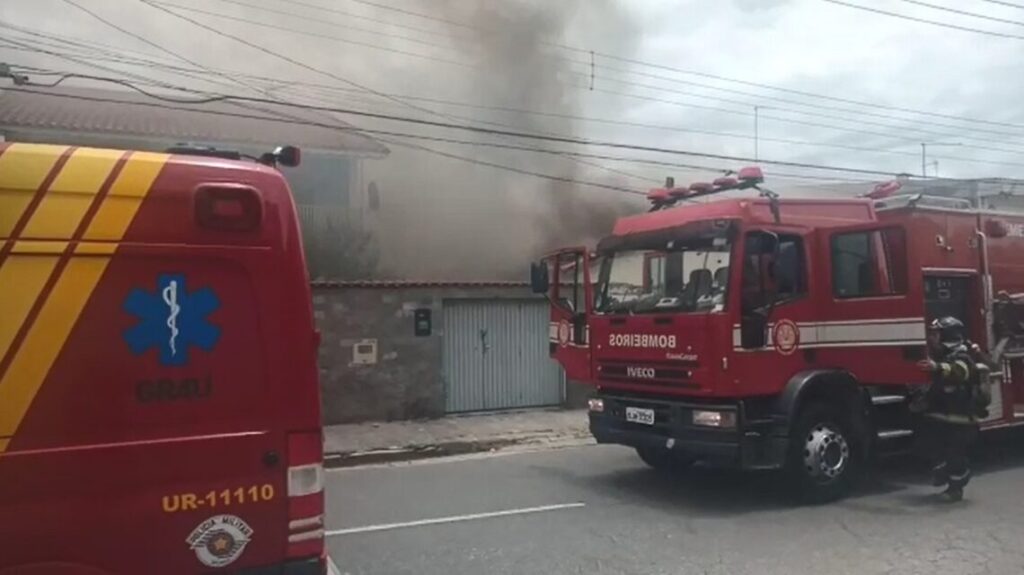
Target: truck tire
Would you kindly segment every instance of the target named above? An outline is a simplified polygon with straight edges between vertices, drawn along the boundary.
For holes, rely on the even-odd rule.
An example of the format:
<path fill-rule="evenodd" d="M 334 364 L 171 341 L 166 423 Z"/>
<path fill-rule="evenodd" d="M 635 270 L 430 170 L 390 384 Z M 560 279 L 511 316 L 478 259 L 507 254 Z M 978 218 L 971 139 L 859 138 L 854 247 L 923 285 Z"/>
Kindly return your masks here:
<path fill-rule="evenodd" d="M 679 473 L 689 468 L 694 463 L 693 459 L 664 448 L 648 447 L 637 447 L 636 450 L 641 460 L 649 466 L 658 471 L 668 473 Z"/>
<path fill-rule="evenodd" d="M 858 443 L 852 432 L 851 418 L 840 409 L 828 403 L 814 401 L 808 404 L 801 409 L 792 431 L 786 468 L 795 496 L 808 503 L 825 503 L 839 499 L 850 491 L 861 468 L 861 460 Z"/>

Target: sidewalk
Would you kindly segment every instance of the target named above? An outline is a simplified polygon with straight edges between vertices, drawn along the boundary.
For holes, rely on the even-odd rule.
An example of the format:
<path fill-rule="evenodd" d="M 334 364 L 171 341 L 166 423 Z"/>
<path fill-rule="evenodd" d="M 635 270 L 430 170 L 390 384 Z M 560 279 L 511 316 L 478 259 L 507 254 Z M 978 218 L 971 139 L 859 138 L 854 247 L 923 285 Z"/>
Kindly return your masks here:
<path fill-rule="evenodd" d="M 586 410 L 541 409 L 520 411 L 452 416 L 434 420 L 349 424 L 325 426 L 325 466 L 340 467 L 496 450 L 516 445 L 558 446 L 587 444 L 592 441 L 588 428 Z"/>

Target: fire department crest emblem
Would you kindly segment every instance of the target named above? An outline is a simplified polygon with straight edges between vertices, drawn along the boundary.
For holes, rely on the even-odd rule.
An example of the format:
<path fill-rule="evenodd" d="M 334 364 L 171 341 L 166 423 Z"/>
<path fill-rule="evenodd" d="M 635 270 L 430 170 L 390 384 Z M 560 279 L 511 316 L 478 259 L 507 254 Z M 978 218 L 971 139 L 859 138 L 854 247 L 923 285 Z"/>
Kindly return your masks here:
<path fill-rule="evenodd" d="M 790 355 L 798 348 L 799 344 L 800 334 L 798 326 L 790 320 L 784 319 L 776 323 L 772 330 L 772 340 L 776 351 L 783 355 Z"/>
<path fill-rule="evenodd" d="M 563 346 L 567 345 L 569 342 L 571 334 L 571 327 L 568 321 L 564 320 L 558 322 L 557 335 L 559 344 Z"/>
<path fill-rule="evenodd" d="M 209 567 L 222 567 L 228 565 L 241 556 L 252 535 L 253 531 L 245 521 L 235 515 L 220 515 L 208 519 L 195 528 L 186 540 L 189 547 L 193 549 L 199 561 Z"/>

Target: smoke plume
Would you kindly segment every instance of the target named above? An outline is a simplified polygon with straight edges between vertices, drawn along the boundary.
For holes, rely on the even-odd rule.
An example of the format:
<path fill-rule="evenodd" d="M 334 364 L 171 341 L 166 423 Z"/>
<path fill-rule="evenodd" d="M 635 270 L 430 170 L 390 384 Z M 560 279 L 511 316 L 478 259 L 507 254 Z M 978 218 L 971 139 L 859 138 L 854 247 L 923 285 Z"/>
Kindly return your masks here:
<path fill-rule="evenodd" d="M 423 147 L 484 162 L 500 163 L 521 171 L 637 188 L 643 184 L 595 167 L 592 161 L 575 160 L 559 154 L 512 151 L 479 146 L 453 146 L 435 142 L 388 139 L 392 153 L 387 159 L 367 163 L 365 183 L 374 182 L 382 193 L 376 228 L 381 252 L 381 272 L 389 277 L 435 279 L 523 279 L 529 260 L 560 246 L 592 243 L 610 231 L 616 216 L 643 210 L 643 200 L 606 190 L 551 180 L 444 157 L 424 151 Z M 589 55 L 554 47 L 575 42 L 567 36 L 579 28 L 618 40 L 634 37 L 626 14 L 614 1 L 564 2 L 526 1 L 468 3 L 451 0 L 433 3 L 442 17 L 468 26 L 451 26 L 450 44 L 475 69 L 454 73 L 438 63 L 406 70 L 408 86 L 421 86 L 424 92 L 445 93 L 444 99 L 475 104 L 472 108 L 423 105 L 444 114 L 449 121 L 523 132 L 577 135 L 580 127 L 569 116 L 582 114 L 589 80 Z M 563 145 L 454 131 L 443 136 L 558 151 L 569 149 Z M 493 106 L 545 112 L 544 116 L 497 110 Z M 633 53 L 632 45 L 611 47 L 619 54 Z M 423 134 L 438 135 L 436 129 Z"/>

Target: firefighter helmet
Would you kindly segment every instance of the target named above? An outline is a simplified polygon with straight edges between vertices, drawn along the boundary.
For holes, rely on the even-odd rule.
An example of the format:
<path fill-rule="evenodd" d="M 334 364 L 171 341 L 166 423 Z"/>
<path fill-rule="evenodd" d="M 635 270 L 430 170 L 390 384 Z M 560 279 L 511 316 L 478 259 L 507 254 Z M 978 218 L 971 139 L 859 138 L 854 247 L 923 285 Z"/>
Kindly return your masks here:
<path fill-rule="evenodd" d="M 941 343 L 948 347 L 954 347 L 963 345 L 965 325 L 958 319 L 951 316 L 945 316 L 933 320 L 928 326 L 928 331 L 938 331 Z"/>

